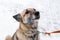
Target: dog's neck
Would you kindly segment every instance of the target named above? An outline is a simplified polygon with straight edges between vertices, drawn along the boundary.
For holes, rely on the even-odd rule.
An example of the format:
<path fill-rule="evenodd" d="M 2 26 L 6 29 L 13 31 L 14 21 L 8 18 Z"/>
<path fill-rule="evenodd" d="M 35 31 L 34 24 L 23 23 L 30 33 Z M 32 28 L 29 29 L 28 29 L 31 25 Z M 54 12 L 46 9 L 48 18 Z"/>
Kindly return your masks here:
<path fill-rule="evenodd" d="M 35 23 L 33 26 L 35 27 L 29 26 L 21 22 L 20 23 L 19 27 L 20 25 L 20 29 L 24 30 L 25 31 L 32 29 L 37 29 L 38 25 L 37 24 L 39 23 Z"/>

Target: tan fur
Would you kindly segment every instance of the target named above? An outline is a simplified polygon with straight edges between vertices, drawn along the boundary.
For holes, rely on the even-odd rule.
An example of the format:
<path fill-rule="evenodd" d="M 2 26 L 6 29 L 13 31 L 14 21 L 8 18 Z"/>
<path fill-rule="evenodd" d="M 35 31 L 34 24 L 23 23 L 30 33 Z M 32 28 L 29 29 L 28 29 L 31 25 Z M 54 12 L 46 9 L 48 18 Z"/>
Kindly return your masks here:
<path fill-rule="evenodd" d="M 9 35 L 8 35 L 5 40 L 11 40 L 11 36 Z"/>
<path fill-rule="evenodd" d="M 17 30 L 14 34 L 13 37 L 7 36 L 6 40 L 33 40 L 39 40 L 39 31 L 37 30 L 38 24 L 38 22 L 37 22 L 34 24 L 35 28 L 33 28 L 29 25 L 25 25 L 24 23 L 20 22 L 19 28 Z M 23 19 L 21 20 L 28 19 L 26 18 L 30 15 L 29 14 L 25 14 L 25 10 L 26 11 L 25 9 L 21 14 L 21 15 Z M 31 13 L 36 11 L 33 9 L 35 8 L 28 8 L 28 9 Z M 33 38 L 33 37 L 36 33 L 36 37 L 35 35 L 34 39 Z M 31 36 L 32 36 L 32 37 L 31 38 Z"/>

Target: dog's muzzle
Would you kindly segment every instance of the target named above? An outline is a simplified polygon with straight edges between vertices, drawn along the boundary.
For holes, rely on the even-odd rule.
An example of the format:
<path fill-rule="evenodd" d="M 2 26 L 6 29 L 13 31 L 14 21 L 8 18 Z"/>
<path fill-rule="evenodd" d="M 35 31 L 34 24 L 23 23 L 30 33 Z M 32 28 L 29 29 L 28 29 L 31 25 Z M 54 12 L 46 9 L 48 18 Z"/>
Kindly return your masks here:
<path fill-rule="evenodd" d="M 40 18 L 40 14 L 39 11 L 37 11 L 33 14 L 35 15 L 35 19 L 39 19 Z"/>

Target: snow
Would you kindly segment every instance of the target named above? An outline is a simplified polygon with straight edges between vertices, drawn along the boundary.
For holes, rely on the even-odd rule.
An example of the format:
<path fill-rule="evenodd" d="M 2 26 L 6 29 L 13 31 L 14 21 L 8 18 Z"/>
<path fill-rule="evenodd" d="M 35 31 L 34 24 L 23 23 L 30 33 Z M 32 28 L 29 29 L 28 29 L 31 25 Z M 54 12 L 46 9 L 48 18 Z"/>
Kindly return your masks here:
<path fill-rule="evenodd" d="M 5 39 L 7 35 L 11 35 L 12 36 L 16 30 L 17 28 L 18 30 L 19 24 L 12 16 L 16 14 L 21 13 L 21 11 L 27 8 L 28 8 L 32 7 L 38 9 L 36 10 L 40 11 L 40 15 L 39 24 L 39 31 L 43 32 L 50 31 L 50 32 L 56 30 L 60 29 L 60 0 L 0 0 L 0 40 L 5 40 Z M 60 38 L 60 33 L 58 34 L 51 34 L 50 36 L 42 33 L 40 35 L 40 39 L 43 40 L 59 40 Z"/>

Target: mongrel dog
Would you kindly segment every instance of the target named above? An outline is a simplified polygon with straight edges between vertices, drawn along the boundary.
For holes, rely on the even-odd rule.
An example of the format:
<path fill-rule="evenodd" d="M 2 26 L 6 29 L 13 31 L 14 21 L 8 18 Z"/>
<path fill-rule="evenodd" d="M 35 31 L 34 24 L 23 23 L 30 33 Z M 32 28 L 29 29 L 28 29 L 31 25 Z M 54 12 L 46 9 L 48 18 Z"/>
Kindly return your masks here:
<path fill-rule="evenodd" d="M 38 26 L 38 19 L 40 18 L 40 14 L 38 10 L 37 12 L 36 9 L 32 8 L 28 8 L 26 9 L 20 14 L 14 15 L 13 18 L 14 18 L 19 22 L 20 22 L 19 26 L 20 25 L 19 27 L 12 37 L 8 36 L 7 36 L 6 40 L 39 40 L 39 31 L 37 30 Z"/>

